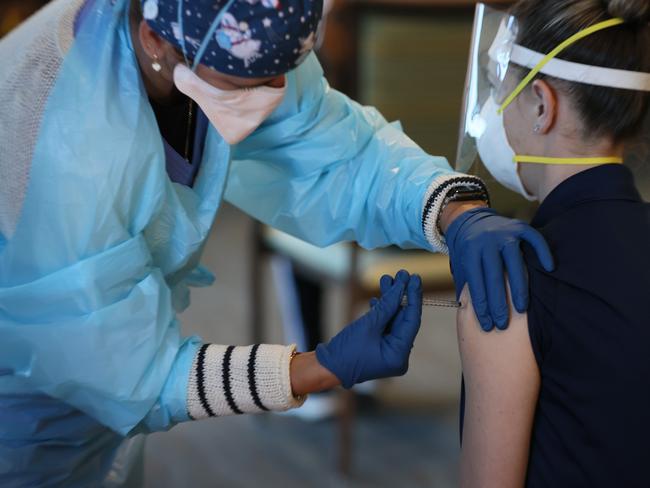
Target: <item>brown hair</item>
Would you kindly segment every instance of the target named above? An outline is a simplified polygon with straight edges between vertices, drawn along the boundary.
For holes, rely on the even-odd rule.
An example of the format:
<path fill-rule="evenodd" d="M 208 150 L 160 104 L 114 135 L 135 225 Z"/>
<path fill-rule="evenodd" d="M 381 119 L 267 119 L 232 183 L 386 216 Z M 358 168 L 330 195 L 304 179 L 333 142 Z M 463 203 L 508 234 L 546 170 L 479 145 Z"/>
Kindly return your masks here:
<path fill-rule="evenodd" d="M 143 19 L 143 14 L 141 2 L 140 0 L 131 0 L 130 5 L 130 14 L 132 22 L 140 23 Z"/>
<path fill-rule="evenodd" d="M 519 23 L 519 34 L 518 43 L 537 52 L 548 53 L 572 35 L 599 22 L 615 17 L 622 17 L 626 22 L 622 25 L 603 30 L 581 40 L 566 49 L 558 57 L 568 61 L 611 68 L 641 72 L 650 72 L 650 0 L 520 0 L 511 10 Z M 637 135 L 647 111 L 650 93 L 645 92 L 610 88 L 553 79 L 554 86 L 568 94 L 572 99 L 584 122 L 585 135 L 592 137 L 610 136 L 618 143 Z M 540 74 L 537 79 L 549 78 Z"/>

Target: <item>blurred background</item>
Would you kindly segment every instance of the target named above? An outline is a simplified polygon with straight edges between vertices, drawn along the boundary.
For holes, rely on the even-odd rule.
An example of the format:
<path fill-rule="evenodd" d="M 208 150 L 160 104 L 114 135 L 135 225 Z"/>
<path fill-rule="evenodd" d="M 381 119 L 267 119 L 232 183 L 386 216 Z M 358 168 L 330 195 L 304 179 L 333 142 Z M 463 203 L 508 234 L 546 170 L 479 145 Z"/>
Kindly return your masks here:
<path fill-rule="evenodd" d="M 404 378 L 369 384 L 352 393 L 337 392 L 313 396 L 304 408 L 292 414 L 229 418 L 185 424 L 147 439 L 146 487 L 272 486 L 455 487 L 459 445 L 457 404 L 461 377 L 456 341 L 454 309 L 425 309 L 422 331 L 414 350 L 410 371 Z M 205 252 L 205 265 L 218 276 L 214 287 L 193 291 L 193 306 L 182 317 L 185 334 L 200 334 L 206 341 L 224 344 L 249 344 L 254 342 L 297 343 L 302 350 L 309 350 L 366 310 L 381 275 L 404 268 L 422 274 L 428 296 L 454 299 L 447 257 L 392 249 L 368 252 L 347 244 L 320 250 L 261 226 L 227 204 L 221 210 Z M 319 55 L 331 85 L 365 104 L 377 106 L 388 120 L 400 120 L 408 134 L 430 153 L 455 159 L 463 90 L 474 9 L 473 1 L 445 0 L 329 0 Z M 41 0 L 1 0 L 0 5 L 0 36 L 4 35 L 47 1 Z M 506 215 L 528 218 L 533 208 L 515 196 L 491 184 L 495 206 Z M 488 176 L 478 165 L 474 172 Z"/>

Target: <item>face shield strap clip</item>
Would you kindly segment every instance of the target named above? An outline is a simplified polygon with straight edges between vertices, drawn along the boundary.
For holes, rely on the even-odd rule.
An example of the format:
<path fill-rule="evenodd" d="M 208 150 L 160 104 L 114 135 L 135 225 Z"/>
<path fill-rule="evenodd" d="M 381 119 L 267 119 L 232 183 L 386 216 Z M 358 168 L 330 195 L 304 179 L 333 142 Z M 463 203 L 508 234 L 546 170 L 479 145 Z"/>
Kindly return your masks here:
<path fill-rule="evenodd" d="M 569 47 L 580 40 L 594 33 L 616 26 L 623 24 L 624 20 L 620 18 L 614 18 L 594 25 L 577 33 L 564 41 L 544 57 L 530 72 L 520 83 L 517 87 L 506 99 L 498 110 L 501 115 L 504 111 L 514 100 L 542 70 L 547 64 L 562 52 Z"/>

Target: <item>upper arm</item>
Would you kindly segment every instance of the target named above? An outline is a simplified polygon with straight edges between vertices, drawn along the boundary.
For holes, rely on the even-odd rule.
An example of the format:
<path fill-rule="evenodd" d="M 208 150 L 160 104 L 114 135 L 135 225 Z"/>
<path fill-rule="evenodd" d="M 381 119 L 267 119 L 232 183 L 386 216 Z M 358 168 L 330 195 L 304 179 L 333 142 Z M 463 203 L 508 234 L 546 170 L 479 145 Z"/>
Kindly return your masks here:
<path fill-rule="evenodd" d="M 483 332 L 476 317 L 466 288 L 461 299 L 463 305 L 458 314 L 458 337 L 466 390 L 466 399 L 461 458 L 461 487 L 520 487 L 524 485 L 527 469 L 530 440 L 540 385 L 540 375 L 530 341 L 527 315 L 517 313 L 511 305 L 511 319 L 507 331 Z"/>

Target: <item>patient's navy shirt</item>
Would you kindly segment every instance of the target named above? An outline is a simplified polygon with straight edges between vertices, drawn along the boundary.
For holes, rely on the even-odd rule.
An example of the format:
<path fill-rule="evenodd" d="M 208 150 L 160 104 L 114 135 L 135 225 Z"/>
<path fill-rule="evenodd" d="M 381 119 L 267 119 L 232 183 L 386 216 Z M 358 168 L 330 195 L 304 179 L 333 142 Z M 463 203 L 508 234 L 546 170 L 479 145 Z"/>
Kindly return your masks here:
<path fill-rule="evenodd" d="M 605 165 L 581 173 L 560 184 L 542 204 L 532 224 L 547 239 L 556 260 L 556 271 L 545 273 L 531 248 L 525 250 L 530 278 L 531 301 L 528 316 L 531 343 L 541 374 L 541 387 L 535 416 L 526 487 L 650 487 L 650 204 L 643 202 L 635 186 L 631 172 L 622 165 Z"/>

